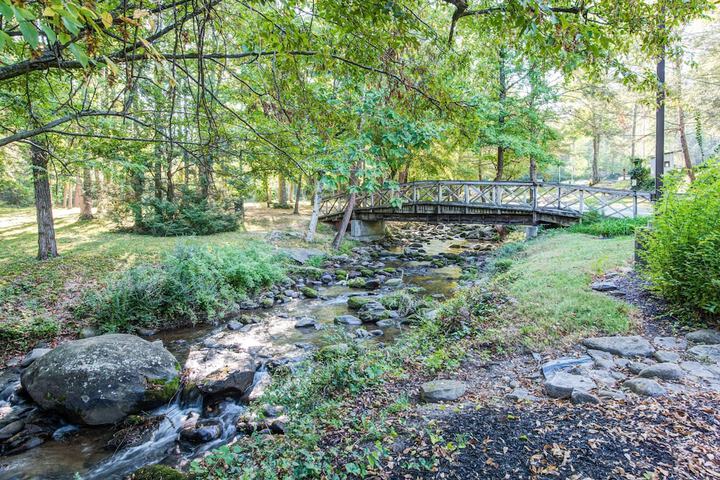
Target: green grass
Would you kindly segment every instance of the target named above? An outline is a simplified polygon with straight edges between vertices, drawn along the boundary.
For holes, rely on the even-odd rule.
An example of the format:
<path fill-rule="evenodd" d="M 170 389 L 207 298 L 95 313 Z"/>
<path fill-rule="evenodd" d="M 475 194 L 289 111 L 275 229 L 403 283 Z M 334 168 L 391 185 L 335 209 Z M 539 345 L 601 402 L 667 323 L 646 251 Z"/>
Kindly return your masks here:
<path fill-rule="evenodd" d="M 53 333 L 74 334 L 82 327 L 72 316 L 71 309 L 87 291 L 100 288 L 112 272 L 121 271 L 142 263 L 157 263 L 164 253 L 174 250 L 179 243 L 187 242 L 188 238 L 157 237 L 114 232 L 112 223 L 102 220 L 79 222 L 77 212 L 59 209 L 55 211 L 55 223 L 59 257 L 43 262 L 36 261 L 37 237 L 34 208 L 0 208 L 0 362 L 10 354 L 21 353 L 37 341 L 54 337 Z M 261 209 L 253 209 L 248 212 L 247 231 L 238 231 L 191 238 L 196 244 L 218 246 L 244 246 L 253 241 L 264 241 L 267 230 L 303 230 L 308 217 L 294 216 L 290 212 Z M 316 246 L 321 248 L 329 243 L 330 235 L 318 233 Z M 282 246 L 295 246 L 305 244 L 299 239 L 289 239 L 282 242 Z"/>
<path fill-rule="evenodd" d="M 582 233 L 590 235 L 605 237 L 610 237 L 625 236 L 634 234 L 637 228 L 647 226 L 650 217 L 642 217 L 634 219 L 621 219 L 615 218 L 601 217 L 599 218 L 584 218 L 581 222 L 570 227 L 566 230 L 575 233 Z"/>
<path fill-rule="evenodd" d="M 634 241 L 632 237 L 601 239 L 587 235 L 559 232 L 544 235 L 529 243 L 519 252 L 513 252 L 494 263 L 502 265 L 491 285 L 511 300 L 503 306 L 497 325 L 493 325 L 485 335 L 504 335 L 519 341 L 532 348 L 540 348 L 556 345 L 561 342 L 572 342 L 596 333 L 616 334 L 626 332 L 632 328 L 632 309 L 623 302 L 601 293 L 591 290 L 590 284 L 595 276 L 628 264 L 632 258 Z"/>

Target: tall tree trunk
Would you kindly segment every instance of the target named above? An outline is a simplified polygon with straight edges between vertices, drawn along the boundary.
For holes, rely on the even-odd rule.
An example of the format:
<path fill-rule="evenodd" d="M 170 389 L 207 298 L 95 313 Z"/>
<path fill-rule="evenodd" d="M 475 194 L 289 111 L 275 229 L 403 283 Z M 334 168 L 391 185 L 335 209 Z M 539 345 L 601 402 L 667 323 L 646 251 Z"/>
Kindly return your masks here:
<path fill-rule="evenodd" d="M 599 162 L 600 140 L 600 134 L 596 132 L 593 135 L 593 142 L 592 163 L 591 167 L 592 171 L 591 176 L 590 185 L 594 185 L 600 182 L 599 173 L 599 168 L 598 164 Z"/>
<path fill-rule="evenodd" d="M 167 159 L 166 178 L 166 197 L 169 202 L 174 202 L 175 189 L 173 177 L 172 166 L 172 159 L 171 157 Z"/>
<path fill-rule="evenodd" d="M 137 231 L 141 231 L 144 227 L 143 223 L 142 204 L 145 187 L 145 179 L 142 171 L 137 170 L 133 170 L 131 174 L 132 175 L 130 181 L 133 193 L 132 200 L 130 203 L 130 208 L 133 214 L 134 228 Z"/>
<path fill-rule="evenodd" d="M 298 215 L 299 215 L 299 206 L 301 194 L 302 182 L 302 176 L 301 174 L 298 178 L 295 190 L 295 194 L 293 214 Z"/>
<path fill-rule="evenodd" d="M 80 177 L 76 177 L 74 186 L 73 201 L 73 208 L 79 208 L 82 204 L 82 180 Z"/>
<path fill-rule="evenodd" d="M 285 208 L 288 204 L 288 193 L 286 180 L 284 175 L 280 174 L 278 181 L 278 200 L 280 207 Z"/>
<path fill-rule="evenodd" d="M 80 217 L 81 220 L 91 220 L 94 218 L 92 212 L 93 183 L 92 182 L 92 173 L 91 169 L 86 167 L 87 168 L 83 168 L 82 197 Z"/>
<path fill-rule="evenodd" d="M 530 159 L 529 170 L 530 181 L 533 183 L 537 183 L 537 163 L 535 158 L 531 157 Z"/>
<path fill-rule="evenodd" d="M 685 115 L 682 103 L 682 64 L 679 58 L 676 61 L 677 82 L 678 110 L 678 128 L 682 153 L 688 178 L 691 182 L 695 181 L 695 175 L 693 169 L 692 161 L 689 150 L 686 133 L 686 128 Z"/>
<path fill-rule="evenodd" d="M 307 242 L 312 242 L 314 238 L 316 232 L 319 216 L 321 203 L 322 193 L 322 183 L 319 177 L 316 182 L 315 187 L 313 198 L 313 205 L 311 217 L 309 226 L 308 231 L 305 238 Z"/>
<path fill-rule="evenodd" d="M 499 131 L 502 132 L 505 122 L 505 102 L 507 95 L 507 87 L 506 54 L 505 47 L 501 47 L 499 55 L 499 105 L 500 111 L 498 119 Z M 498 145 L 497 150 L 497 160 L 495 181 L 501 181 L 503 176 L 505 159 L 504 158 L 505 149 L 502 145 Z"/>
<path fill-rule="evenodd" d="M 399 174 L 398 182 L 402 184 L 408 182 L 409 171 L 410 165 L 408 162 L 400 171 Z"/>
<path fill-rule="evenodd" d="M 632 130 L 631 137 L 631 149 L 630 158 L 634 160 L 636 153 L 636 136 L 637 126 L 638 106 L 637 101 L 634 105 L 633 110 Z"/>
<path fill-rule="evenodd" d="M 48 156 L 43 147 L 34 143 L 30 146 L 34 192 L 38 230 L 38 252 L 37 259 L 44 260 L 54 257 L 58 255 L 52 211 L 52 202 L 48 171 Z"/>
<path fill-rule="evenodd" d="M 242 229 L 244 229 L 245 214 L 244 199 L 241 197 L 237 197 L 239 198 L 234 199 L 234 208 L 235 214 Z"/>
<path fill-rule="evenodd" d="M 266 201 L 266 205 L 269 209 L 272 205 L 272 195 L 270 187 L 270 183 L 268 177 L 265 177 L 263 181 L 265 189 Z"/>
<path fill-rule="evenodd" d="M 201 195 L 203 199 L 207 199 L 211 196 L 213 181 L 213 177 L 212 173 L 213 167 L 213 159 L 208 155 L 203 158 L 199 164 L 198 173 Z"/>
<path fill-rule="evenodd" d="M 184 173 L 183 178 L 185 188 L 189 187 L 190 180 L 191 174 L 191 165 L 188 154 L 184 149 L 182 154 L 183 162 L 183 171 Z"/>
<path fill-rule="evenodd" d="M 94 172 L 94 183 L 95 189 L 94 194 L 96 214 L 102 214 L 105 210 L 105 181 L 104 174 L 103 176 L 98 168 Z"/>
<path fill-rule="evenodd" d="M 68 209 L 72 207 L 72 184 L 66 181 L 63 184 L 63 200 L 62 207 Z"/>
<path fill-rule="evenodd" d="M 497 160 L 495 181 L 501 181 L 503 176 L 504 170 L 504 147 L 499 146 L 497 150 Z"/>
<path fill-rule="evenodd" d="M 154 187 L 154 195 L 157 200 L 163 200 L 162 171 L 162 163 L 157 159 L 154 163 L 153 175 Z"/>

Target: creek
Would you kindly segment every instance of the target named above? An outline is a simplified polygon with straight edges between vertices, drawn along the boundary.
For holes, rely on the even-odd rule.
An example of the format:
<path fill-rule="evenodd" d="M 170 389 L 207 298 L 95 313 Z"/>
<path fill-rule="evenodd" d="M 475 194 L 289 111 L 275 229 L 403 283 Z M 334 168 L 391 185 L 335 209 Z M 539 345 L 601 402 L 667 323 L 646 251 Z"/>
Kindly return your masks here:
<path fill-rule="evenodd" d="M 19 391 L 19 378 L 13 383 L 10 371 L 0 372 L 0 379 L 5 378 L 5 384 L 0 382 L 0 428 L 15 414 L 45 427 L 49 433 L 41 444 L 12 455 L 0 457 L 0 480 L 121 479 L 141 466 L 160 462 L 181 467 L 204 452 L 229 442 L 239 435 L 235 425 L 246 407 L 247 399 L 226 397 L 209 402 L 201 396 L 179 396 L 170 404 L 149 413 L 145 418 L 157 418 L 155 422 L 142 429 L 136 438 L 118 442 L 118 428 L 73 426 L 52 413 L 41 411 Z M 325 285 L 313 284 L 320 298 L 296 298 L 271 308 L 242 312 L 254 316 L 254 322 L 232 330 L 226 323 L 163 331 L 147 338 L 151 341 L 160 341 L 183 364 L 195 349 L 224 348 L 258 352 L 264 362 L 255 375 L 256 383 L 268 376 L 268 366 L 295 361 L 328 341 L 323 331 L 337 316 L 358 313 L 348 310 L 348 297 L 360 295 L 382 296 L 402 287 L 381 285 L 378 289 L 369 290 L 350 288 L 342 280 Z M 466 234 L 480 227 L 426 226 L 397 234 L 395 241 L 358 248 L 348 259 L 335 264 L 351 271 L 362 264 L 381 265 L 399 271 L 403 287 L 420 287 L 423 294 L 440 299 L 449 297 L 458 287 L 464 270 L 481 264 L 487 251 L 494 247 L 491 231 L 485 229 L 482 235 Z M 181 432 L 187 421 L 198 417 L 211 419 L 222 426 L 220 436 L 200 444 L 181 440 Z M 408 326 L 398 322 L 375 331 L 376 336 L 357 341 L 390 342 Z M 313 328 L 297 328 L 296 321 L 302 317 L 311 317 L 317 321 Z M 358 326 L 342 326 L 352 333 Z"/>

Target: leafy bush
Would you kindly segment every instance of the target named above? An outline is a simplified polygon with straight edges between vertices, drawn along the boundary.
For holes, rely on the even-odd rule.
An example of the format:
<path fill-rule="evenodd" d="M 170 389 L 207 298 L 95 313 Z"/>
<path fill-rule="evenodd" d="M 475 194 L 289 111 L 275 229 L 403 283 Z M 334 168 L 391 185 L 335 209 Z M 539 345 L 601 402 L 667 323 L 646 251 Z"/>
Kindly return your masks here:
<path fill-rule="evenodd" d="M 615 218 L 603 216 L 598 212 L 594 211 L 583 216 L 580 222 L 568 228 L 569 232 L 580 233 L 609 238 L 619 236 L 630 235 L 634 234 L 637 228 L 646 226 L 650 217 L 640 217 L 635 219 L 629 218 Z"/>
<path fill-rule="evenodd" d="M 634 184 L 631 189 L 638 191 L 652 191 L 655 187 L 655 181 L 651 174 L 650 169 L 644 165 L 645 161 L 640 158 L 630 158 L 632 166 L 628 173 Z"/>
<path fill-rule="evenodd" d="M 682 174 L 666 176 L 664 194 L 656 206 L 656 215 L 652 229 L 641 237 L 645 247 L 643 271 L 655 290 L 672 303 L 716 315 L 720 312 L 720 161 L 714 161 L 697 169 L 695 181 L 682 193 L 684 184 Z"/>
<path fill-rule="evenodd" d="M 204 235 L 237 230 L 238 222 L 236 212 L 228 211 L 220 205 L 211 202 L 189 191 L 184 191 L 176 203 L 165 200 L 153 199 L 147 202 L 142 209 L 142 222 L 136 226 L 136 232 L 158 236 L 173 236 Z"/>
<path fill-rule="evenodd" d="M 211 321 L 248 293 L 281 281 L 284 277 L 284 267 L 281 259 L 259 245 L 253 245 L 246 248 L 228 247 L 215 247 L 187 244 L 180 244 L 157 265 L 139 265 L 127 270 L 110 280 L 102 290 L 88 294 L 77 309 L 77 315 L 94 318 L 103 332 L 132 331 L 138 327 L 153 328 L 162 328 L 184 324 Z"/>

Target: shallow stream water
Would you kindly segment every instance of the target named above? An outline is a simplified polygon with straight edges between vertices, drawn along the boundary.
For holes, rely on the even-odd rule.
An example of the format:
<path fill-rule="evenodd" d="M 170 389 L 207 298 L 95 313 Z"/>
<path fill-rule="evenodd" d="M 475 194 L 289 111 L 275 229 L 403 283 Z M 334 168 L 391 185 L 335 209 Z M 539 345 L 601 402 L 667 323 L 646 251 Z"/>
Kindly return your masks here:
<path fill-rule="evenodd" d="M 184 422 L 194 415 L 203 415 L 202 398 L 194 401 L 178 400 L 149 414 L 153 416 L 160 415 L 164 417 L 140 445 L 115 451 L 105 448 L 113 433 L 109 428 L 92 428 L 67 425 L 52 438 L 39 446 L 13 456 L 0 457 L 0 480 L 20 480 L 35 479 L 60 480 L 80 478 L 85 480 L 104 479 L 120 479 L 141 466 L 159 462 L 181 465 L 210 449 L 231 441 L 237 434 L 234 425 L 246 406 L 240 401 L 224 401 L 217 406 L 211 416 L 224 426 L 221 438 L 211 442 L 190 447 L 178 442 L 178 436 Z M 348 288 L 344 285 L 337 284 L 327 287 L 319 286 L 320 299 L 297 299 L 271 309 L 248 312 L 263 318 L 261 322 L 241 332 L 233 332 L 233 342 L 242 341 L 245 347 L 320 346 L 324 338 L 322 329 L 295 328 L 295 318 L 303 316 L 315 317 L 320 325 L 331 325 L 336 316 L 349 313 L 346 300 L 352 295 L 381 295 L 392 290 L 385 288 L 371 292 Z M 429 261 L 406 261 L 393 256 L 402 253 L 403 247 L 387 248 L 387 257 L 383 259 L 385 265 L 403 269 L 403 285 L 425 288 L 424 294 L 442 298 L 450 296 L 457 287 L 462 271 L 461 267 L 456 265 L 437 267 Z M 192 349 L 199 348 L 211 339 L 222 339 L 227 330 L 225 326 L 202 326 L 165 331 L 148 339 L 162 341 L 165 347 L 183 363 Z M 429 239 L 421 242 L 425 255 L 440 255 L 446 253 L 459 253 L 486 241 L 472 241 L 457 238 L 450 240 Z M 0 397 L 0 420 L 15 408 L 35 408 L 29 402 L 12 405 Z M 399 326 L 383 329 L 383 335 L 372 341 L 391 342 L 405 327 Z M 351 331 L 358 327 L 346 327 Z"/>

